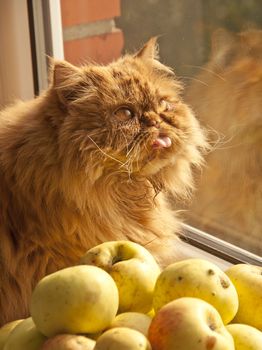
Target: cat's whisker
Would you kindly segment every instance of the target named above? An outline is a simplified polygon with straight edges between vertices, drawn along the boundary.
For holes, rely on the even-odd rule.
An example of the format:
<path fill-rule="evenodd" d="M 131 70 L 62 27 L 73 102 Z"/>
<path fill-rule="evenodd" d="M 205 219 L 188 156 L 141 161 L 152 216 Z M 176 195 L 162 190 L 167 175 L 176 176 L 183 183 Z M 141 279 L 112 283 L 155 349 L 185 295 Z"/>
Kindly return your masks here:
<path fill-rule="evenodd" d="M 127 151 L 126 155 L 128 158 L 129 155 L 132 151 L 136 145 L 135 142 L 132 147 Z"/>
<path fill-rule="evenodd" d="M 127 160 L 119 167 L 121 168 L 125 166 L 130 167 L 132 163 L 132 158 L 134 158 L 136 156 L 137 152 L 134 154 L 131 153 L 137 145 L 141 136 L 142 133 L 141 132 L 138 136 L 138 140 L 135 141 L 137 142 L 134 142 L 132 146 L 128 152 L 126 154 Z M 128 162 L 130 165 L 128 166 Z M 128 149 L 128 144 L 127 147 Z"/>
<path fill-rule="evenodd" d="M 126 156 L 127 156 L 131 153 L 134 148 L 138 143 L 141 137 L 145 134 L 147 133 L 145 131 L 141 131 L 137 136 L 137 140 L 133 140 L 137 142 L 132 143 L 134 144 L 133 145 L 127 153 Z"/>
<path fill-rule="evenodd" d="M 140 136 L 138 140 L 137 139 L 136 155 L 135 153 L 136 162 L 136 166 L 137 170 L 139 167 L 138 160 L 139 162 L 139 157 L 137 157 L 137 155 L 140 151 L 141 153 L 142 146 L 145 146 L 146 144 L 145 139 L 146 141 L 146 137 L 148 134 L 148 132 L 143 132 L 138 136 Z"/>
<path fill-rule="evenodd" d="M 226 150 L 236 148 L 245 144 L 243 142 L 239 142 L 241 143 L 231 145 L 226 147 L 221 147 L 215 148 L 218 150 Z"/>
<path fill-rule="evenodd" d="M 186 79 L 198 82 L 202 84 L 203 85 L 207 86 L 208 88 L 209 85 L 203 81 L 202 81 L 199 79 L 191 77 L 185 76 L 180 76 L 180 78 Z"/>
<path fill-rule="evenodd" d="M 221 144 L 224 144 L 225 141 L 224 140 L 226 136 L 223 134 L 219 132 L 213 128 L 209 125 L 207 127 L 206 125 L 206 130 L 209 136 L 209 144 L 210 148 L 207 154 L 212 152 L 213 151 L 218 148 L 217 146 Z M 214 141 L 213 139 L 214 137 Z"/>
<path fill-rule="evenodd" d="M 209 69 L 205 67 L 194 65 L 190 65 L 186 64 L 188 65 L 184 65 L 182 66 L 188 67 L 197 68 L 199 69 L 207 72 L 210 73 L 219 78 L 223 81 L 225 81 L 227 80 L 220 75 L 216 73 L 210 69 Z"/>
<path fill-rule="evenodd" d="M 103 151 L 93 139 L 88 135 L 87 136 L 99 150 L 102 154 L 111 159 L 123 165 L 125 164 L 116 158 L 110 155 Z"/>
<path fill-rule="evenodd" d="M 128 142 L 125 134 L 122 129 L 123 128 L 119 128 L 119 129 L 125 140 L 126 146 L 126 152 L 128 152 Z"/>
<path fill-rule="evenodd" d="M 119 169 L 125 168 L 128 174 L 129 173 L 131 172 L 130 165 L 129 166 L 130 161 L 128 158 L 124 163 L 119 166 Z"/>
<path fill-rule="evenodd" d="M 239 132 L 241 131 L 235 128 L 230 128 L 235 131 L 229 136 L 223 134 L 214 129 L 210 126 L 208 126 L 207 129 L 210 132 L 215 135 L 216 135 L 217 138 L 214 140 L 210 140 L 209 143 L 211 146 L 209 153 L 215 150 L 225 150 L 235 148 L 240 146 L 244 144 L 243 142 L 236 143 L 234 144 L 230 144 L 236 137 Z M 245 126 L 244 122 L 243 125 L 244 126 Z"/>
<path fill-rule="evenodd" d="M 146 138 L 143 139 L 143 144 L 147 152 L 149 153 L 150 151 L 148 147 L 148 145 L 145 141 Z"/>

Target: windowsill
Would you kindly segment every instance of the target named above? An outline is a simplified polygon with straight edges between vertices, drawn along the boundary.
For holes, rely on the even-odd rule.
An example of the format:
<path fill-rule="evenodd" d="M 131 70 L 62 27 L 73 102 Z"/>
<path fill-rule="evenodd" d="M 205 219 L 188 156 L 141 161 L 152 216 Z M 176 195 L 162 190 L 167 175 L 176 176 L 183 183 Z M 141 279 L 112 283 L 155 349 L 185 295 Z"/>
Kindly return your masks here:
<path fill-rule="evenodd" d="M 192 258 L 198 258 L 207 260 L 213 263 L 219 267 L 224 271 L 225 270 L 232 265 L 232 263 L 217 257 L 203 250 L 185 242 L 181 242 L 181 250 L 183 254 L 183 259 Z"/>
<path fill-rule="evenodd" d="M 208 260 L 214 263 L 224 270 L 233 264 L 237 264 L 244 263 L 262 266 L 262 258 L 250 252 L 215 237 L 202 231 L 188 225 L 184 224 L 183 226 L 184 230 L 183 241 L 181 245 L 181 249 L 183 250 L 183 255 L 187 258 L 203 258 Z"/>

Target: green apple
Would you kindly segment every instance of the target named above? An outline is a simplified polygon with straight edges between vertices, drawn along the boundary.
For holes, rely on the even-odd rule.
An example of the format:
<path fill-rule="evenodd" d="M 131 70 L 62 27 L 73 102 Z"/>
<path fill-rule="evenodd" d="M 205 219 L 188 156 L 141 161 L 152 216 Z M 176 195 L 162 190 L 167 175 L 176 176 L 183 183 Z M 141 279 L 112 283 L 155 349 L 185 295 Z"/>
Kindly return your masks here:
<path fill-rule="evenodd" d="M 31 317 L 26 319 L 21 322 L 13 329 L 8 338 L 4 346 L 3 350 L 39 350 L 47 338 L 42 334 L 39 331 L 36 327 Z"/>
<path fill-rule="evenodd" d="M 121 327 L 125 327 L 134 329 L 140 332 L 146 336 L 147 336 L 148 332 L 148 329 L 152 320 L 152 318 L 146 314 L 134 312 L 126 312 L 124 313 L 118 314 L 113 321 L 110 326 L 110 328 Z"/>
<path fill-rule="evenodd" d="M 239 301 L 239 306 L 238 311 L 234 319 L 234 323 L 242 323 L 247 324 L 256 328 L 262 331 L 262 267 L 258 266 L 251 265 L 245 264 L 238 264 L 230 267 L 226 272 L 229 277 L 235 286 L 238 293 Z"/>
<path fill-rule="evenodd" d="M 95 341 L 84 336 L 78 335 L 65 334 L 61 334 L 50 338 L 46 340 L 41 349 L 42 350 L 93 350 L 95 346 Z"/>
<path fill-rule="evenodd" d="M 155 311 L 159 310 L 162 306 L 171 301 L 183 297 L 194 297 L 202 299 L 214 306 L 220 314 L 224 323 L 226 324 L 230 322 L 236 314 L 238 307 L 238 296 L 235 287 L 226 274 L 218 267 L 214 264 L 204 259 L 187 259 L 172 264 L 165 268 L 158 277 L 155 288 L 153 300 L 153 304 Z"/>
<path fill-rule="evenodd" d="M 153 349 L 162 350 L 205 350 L 209 349 L 216 350 L 234 350 L 234 344 L 232 336 L 226 329 L 218 312 L 213 306 L 203 300 L 195 298 L 184 297 L 172 301 L 161 308 L 153 319 L 149 328 L 148 337 Z"/>
<path fill-rule="evenodd" d="M 229 332 L 232 336 L 234 340 L 235 346 L 235 350 L 262 350 L 262 332 L 261 332 L 257 329 L 251 326 L 243 324 L 230 324 L 226 326 L 226 327 Z"/>
<path fill-rule="evenodd" d="M 75 334 L 82 333 L 96 333 L 108 327 L 115 317 L 118 309 L 118 291 L 115 283 L 111 276 L 99 267 L 82 265 L 66 268 L 51 274 L 43 278 L 37 285 L 32 294 L 31 304 L 30 308 L 32 317 L 38 329 L 45 335 L 49 337 L 63 333 Z"/>
<path fill-rule="evenodd" d="M 141 333 L 133 329 L 129 328 L 121 327 L 113 328 L 108 330 L 101 335 L 97 340 L 94 350 L 151 350 L 151 346 L 147 338 Z"/>
<path fill-rule="evenodd" d="M 79 263 L 93 265 L 100 267 L 107 271 L 113 278 L 118 288 L 119 294 L 119 312 L 125 312 L 130 311 L 146 313 L 150 311 L 152 307 L 152 302 L 153 292 L 156 280 L 160 272 L 160 268 L 154 258 L 149 251 L 142 246 L 133 242 L 127 241 L 113 241 L 103 243 L 87 251 Z"/>
<path fill-rule="evenodd" d="M 5 344 L 8 337 L 11 332 L 19 323 L 23 321 L 22 318 L 21 320 L 17 320 L 9 322 L 4 325 L 0 328 L 0 350 L 2 350 Z"/>

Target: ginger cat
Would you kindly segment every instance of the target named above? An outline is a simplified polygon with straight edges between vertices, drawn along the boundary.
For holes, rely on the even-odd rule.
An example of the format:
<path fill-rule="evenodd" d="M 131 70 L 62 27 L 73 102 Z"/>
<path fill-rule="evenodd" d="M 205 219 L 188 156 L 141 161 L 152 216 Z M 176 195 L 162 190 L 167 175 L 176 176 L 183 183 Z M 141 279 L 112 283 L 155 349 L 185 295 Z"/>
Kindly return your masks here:
<path fill-rule="evenodd" d="M 0 256 L 0 324 L 28 316 L 28 306 L 32 289 L 41 277 L 47 274 L 70 265 L 76 264 L 87 249 L 104 241 L 121 239 L 132 240 L 148 247 L 161 261 L 176 254 L 176 235 L 180 230 L 180 218 L 171 210 L 165 194 L 171 192 L 177 199 L 188 196 L 193 187 L 192 170 L 202 164 L 202 154 L 207 145 L 204 133 L 190 109 L 180 98 L 181 87 L 172 70 L 159 62 L 157 58 L 156 40 L 152 39 L 135 55 L 127 55 L 106 66 L 91 64 L 78 68 L 64 61 L 54 61 L 51 75 L 50 87 L 33 101 L 21 102 L 2 111 L 0 117 L 0 235 L 1 239 Z"/>

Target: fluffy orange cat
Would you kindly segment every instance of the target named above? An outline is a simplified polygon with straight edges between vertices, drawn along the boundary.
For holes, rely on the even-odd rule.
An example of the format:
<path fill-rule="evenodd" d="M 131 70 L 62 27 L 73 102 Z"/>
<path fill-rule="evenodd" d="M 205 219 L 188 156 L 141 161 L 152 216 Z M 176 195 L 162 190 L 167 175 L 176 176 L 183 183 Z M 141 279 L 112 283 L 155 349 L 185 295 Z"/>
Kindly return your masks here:
<path fill-rule="evenodd" d="M 249 249 L 258 254 L 262 254 L 261 236 L 262 230 L 262 123 L 262 30 L 250 30 L 236 34 L 220 29 L 215 32 L 212 39 L 212 49 L 210 59 L 187 92 L 187 100 L 192 106 L 205 125 L 218 131 L 218 135 L 223 135 L 222 143 L 207 158 L 207 166 L 204 171 L 193 205 L 188 213 L 191 223 L 208 231 L 217 233 L 220 237 L 239 245 L 243 248 Z"/>
<path fill-rule="evenodd" d="M 36 99 L 25 103 L 21 102 L 2 111 L 0 117 L 0 233 L 1 240 L 0 255 L 0 323 L 28 316 L 28 304 L 32 289 L 41 277 L 58 269 L 77 263 L 85 251 L 98 243 L 109 240 L 128 239 L 147 246 L 157 256 L 175 254 L 175 244 L 168 243 L 180 229 L 179 219 L 169 206 L 165 193 L 170 192 L 178 198 L 187 196 L 193 187 L 192 170 L 202 162 L 202 152 L 206 146 L 205 136 L 189 107 L 183 103 L 180 97 L 181 86 L 171 69 L 161 64 L 156 57 L 156 44 L 153 38 L 137 54 L 125 56 L 107 66 L 89 65 L 78 68 L 64 61 L 53 62 L 51 86 Z"/>

